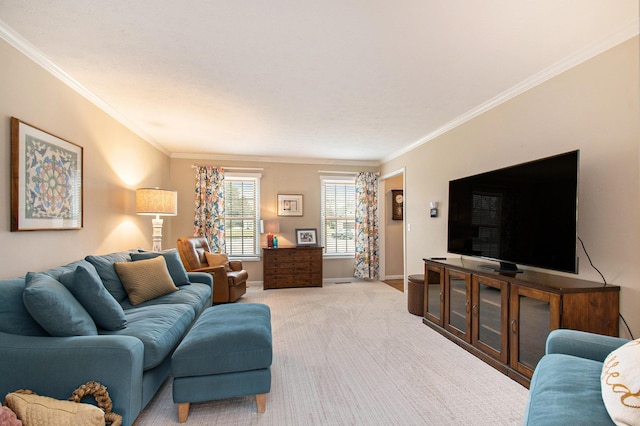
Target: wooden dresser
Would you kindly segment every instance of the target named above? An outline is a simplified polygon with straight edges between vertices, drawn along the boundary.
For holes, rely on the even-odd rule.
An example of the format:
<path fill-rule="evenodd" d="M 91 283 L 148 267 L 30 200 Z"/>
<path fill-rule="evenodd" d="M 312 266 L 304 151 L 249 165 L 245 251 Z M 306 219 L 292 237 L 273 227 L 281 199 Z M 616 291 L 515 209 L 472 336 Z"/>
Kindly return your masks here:
<path fill-rule="evenodd" d="M 282 247 L 277 249 L 263 248 L 263 288 L 266 289 L 299 287 L 322 287 L 322 271 L 323 259 L 322 257 L 323 247 Z"/>

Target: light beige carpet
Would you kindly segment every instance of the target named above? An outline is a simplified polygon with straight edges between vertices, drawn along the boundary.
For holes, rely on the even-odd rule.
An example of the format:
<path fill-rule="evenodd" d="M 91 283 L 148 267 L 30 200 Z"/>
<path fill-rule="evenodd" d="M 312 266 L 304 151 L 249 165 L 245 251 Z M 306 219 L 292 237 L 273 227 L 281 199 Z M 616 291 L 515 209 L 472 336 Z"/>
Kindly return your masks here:
<path fill-rule="evenodd" d="M 250 287 L 240 302 L 258 302 L 270 305 L 272 313 L 274 361 L 272 367 L 272 388 L 267 397 L 266 413 L 256 414 L 255 398 L 249 397 L 192 404 L 187 425 L 251 425 L 272 426 L 297 425 L 520 425 L 528 390 L 492 368 L 423 324 L 421 318 L 408 313 L 405 295 L 381 282 L 354 282 L 340 284 L 327 284 L 322 288 L 276 289 L 265 291 L 258 287 Z M 136 420 L 135 426 L 177 424 L 177 409 L 172 400 L 170 379 Z"/>

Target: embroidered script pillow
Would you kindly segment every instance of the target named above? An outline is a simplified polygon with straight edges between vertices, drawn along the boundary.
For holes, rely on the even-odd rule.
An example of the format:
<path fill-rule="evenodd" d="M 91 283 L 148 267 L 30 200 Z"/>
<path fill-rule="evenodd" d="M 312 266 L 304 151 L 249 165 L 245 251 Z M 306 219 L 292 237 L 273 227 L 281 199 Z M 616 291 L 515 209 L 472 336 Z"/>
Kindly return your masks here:
<path fill-rule="evenodd" d="M 602 397 L 609 415 L 617 425 L 640 425 L 640 338 L 629 342 L 610 353 L 604 361 L 601 382 Z"/>

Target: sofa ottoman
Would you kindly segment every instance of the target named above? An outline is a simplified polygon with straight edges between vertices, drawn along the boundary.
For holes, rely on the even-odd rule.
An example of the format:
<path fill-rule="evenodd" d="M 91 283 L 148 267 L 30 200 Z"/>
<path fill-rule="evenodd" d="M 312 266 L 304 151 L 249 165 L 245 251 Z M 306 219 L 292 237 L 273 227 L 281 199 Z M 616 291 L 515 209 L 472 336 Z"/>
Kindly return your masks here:
<path fill-rule="evenodd" d="M 272 345 L 270 310 L 267 305 L 255 303 L 244 303 L 231 305 L 216 305 L 205 310 L 173 354 L 171 361 L 171 370 L 173 378 L 173 401 L 178 404 L 178 422 L 186 422 L 191 403 L 251 395 L 256 395 L 257 412 L 265 412 L 266 402 L 266 394 L 270 392 L 271 383 Z"/>

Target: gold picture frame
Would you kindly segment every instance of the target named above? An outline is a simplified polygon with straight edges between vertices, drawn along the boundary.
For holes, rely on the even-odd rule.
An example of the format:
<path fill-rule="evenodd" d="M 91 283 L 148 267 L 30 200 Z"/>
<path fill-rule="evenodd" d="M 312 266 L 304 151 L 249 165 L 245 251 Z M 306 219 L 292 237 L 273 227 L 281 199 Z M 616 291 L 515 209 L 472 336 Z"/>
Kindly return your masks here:
<path fill-rule="evenodd" d="M 67 141 L 13 117 L 11 123 L 11 231 L 60 230 L 78 230 L 83 228 L 83 147 Z"/>

